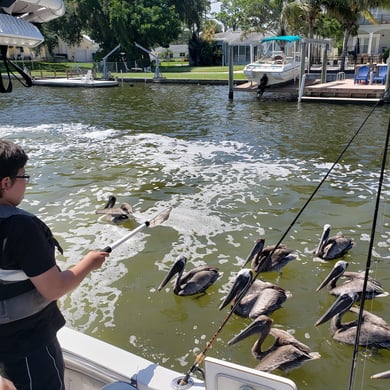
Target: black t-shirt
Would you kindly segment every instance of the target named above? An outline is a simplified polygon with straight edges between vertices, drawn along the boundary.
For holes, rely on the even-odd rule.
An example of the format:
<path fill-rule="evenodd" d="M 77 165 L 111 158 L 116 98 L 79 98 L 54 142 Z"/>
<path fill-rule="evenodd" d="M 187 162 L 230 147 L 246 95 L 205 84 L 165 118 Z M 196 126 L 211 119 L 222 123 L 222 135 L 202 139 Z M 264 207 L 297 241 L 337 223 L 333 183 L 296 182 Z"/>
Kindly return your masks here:
<path fill-rule="evenodd" d="M 40 275 L 56 265 L 54 241 L 48 228 L 37 218 L 24 215 L 15 215 L 0 221 L 0 243 L 2 247 L 0 254 L 0 264 L 2 269 L 22 269 L 30 277 Z M 55 336 L 57 331 L 65 324 L 65 320 L 57 306 L 57 302 L 52 302 L 43 310 L 29 317 L 6 324 L 0 324 L 0 361 L 9 360 L 19 358 L 26 355 L 30 351 L 51 341 Z"/>

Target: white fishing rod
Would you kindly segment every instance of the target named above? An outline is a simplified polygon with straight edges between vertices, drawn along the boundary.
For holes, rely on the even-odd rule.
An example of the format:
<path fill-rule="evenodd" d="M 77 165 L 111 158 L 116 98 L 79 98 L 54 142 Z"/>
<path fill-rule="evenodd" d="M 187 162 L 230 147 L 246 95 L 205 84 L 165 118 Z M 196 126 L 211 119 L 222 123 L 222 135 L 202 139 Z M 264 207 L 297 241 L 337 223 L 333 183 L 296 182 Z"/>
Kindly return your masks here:
<path fill-rule="evenodd" d="M 142 230 L 147 227 L 152 228 L 161 224 L 166 221 L 169 217 L 172 208 L 168 207 L 153 218 L 149 221 L 144 222 L 143 224 L 134 229 L 124 236 L 102 250 L 104 252 L 110 253 L 116 248 L 123 243 L 135 235 Z"/>

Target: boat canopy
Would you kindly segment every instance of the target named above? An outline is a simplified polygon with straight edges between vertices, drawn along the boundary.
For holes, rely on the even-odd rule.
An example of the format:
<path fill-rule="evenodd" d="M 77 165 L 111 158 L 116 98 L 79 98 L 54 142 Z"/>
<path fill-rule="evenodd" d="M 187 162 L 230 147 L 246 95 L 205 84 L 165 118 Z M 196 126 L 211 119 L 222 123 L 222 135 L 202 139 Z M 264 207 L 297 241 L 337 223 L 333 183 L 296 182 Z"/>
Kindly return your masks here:
<path fill-rule="evenodd" d="M 268 37 L 261 39 L 261 43 L 273 41 L 283 41 L 292 42 L 301 40 L 301 37 L 299 36 L 275 36 L 271 37 Z"/>

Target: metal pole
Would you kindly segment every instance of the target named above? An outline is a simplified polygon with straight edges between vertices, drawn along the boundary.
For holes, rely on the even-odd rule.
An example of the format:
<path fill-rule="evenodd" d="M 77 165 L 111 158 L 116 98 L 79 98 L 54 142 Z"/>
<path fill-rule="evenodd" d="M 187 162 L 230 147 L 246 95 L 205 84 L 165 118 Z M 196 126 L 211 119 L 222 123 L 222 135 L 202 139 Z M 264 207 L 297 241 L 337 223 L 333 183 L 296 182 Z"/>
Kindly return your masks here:
<path fill-rule="evenodd" d="M 306 42 L 302 41 L 301 48 L 301 64 L 299 82 L 299 90 L 301 89 L 302 83 L 303 79 L 302 81 L 303 76 L 305 73 L 305 67 L 306 49 Z M 310 57 L 309 60 L 310 62 Z"/>
<path fill-rule="evenodd" d="M 229 45 L 229 96 L 228 96 L 230 100 L 233 100 L 233 46 Z"/>
<path fill-rule="evenodd" d="M 325 51 L 323 52 L 321 76 L 321 83 L 326 83 L 327 61 L 327 55 L 328 45 L 327 43 L 323 49 Z"/>

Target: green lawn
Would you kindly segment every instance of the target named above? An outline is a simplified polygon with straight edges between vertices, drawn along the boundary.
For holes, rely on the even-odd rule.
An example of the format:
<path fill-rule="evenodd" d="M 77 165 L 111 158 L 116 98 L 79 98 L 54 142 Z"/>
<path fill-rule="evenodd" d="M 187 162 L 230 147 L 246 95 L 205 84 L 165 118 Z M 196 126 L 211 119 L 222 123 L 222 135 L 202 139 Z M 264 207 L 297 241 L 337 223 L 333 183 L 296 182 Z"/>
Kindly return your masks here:
<path fill-rule="evenodd" d="M 229 80 L 229 67 L 225 66 L 201 67 L 193 67 L 182 64 L 173 65 L 172 63 L 165 63 L 159 68 L 160 75 L 168 79 L 181 79 L 204 80 Z M 81 73 L 84 74 L 93 67 L 93 64 L 83 63 L 78 64 L 72 63 L 49 63 L 39 62 L 41 63 L 26 64 L 31 71 L 31 75 L 35 77 L 71 77 Z M 111 72 L 111 76 L 118 78 L 129 78 L 152 79 L 154 76 L 154 69 L 150 72 L 127 72 L 119 73 Z M 247 80 L 242 71 L 245 66 L 233 66 L 234 76 L 234 80 Z M 102 78 L 103 76 L 101 72 L 97 72 L 96 78 Z"/>
<path fill-rule="evenodd" d="M 229 73 L 228 69 L 221 71 L 217 72 L 203 68 L 193 68 L 189 71 L 185 72 L 176 72 L 160 70 L 160 75 L 168 79 L 174 79 L 207 80 L 229 80 Z M 146 72 L 130 72 L 128 73 L 112 73 L 112 76 L 119 78 L 130 78 L 151 79 L 155 77 L 153 72 L 144 73 Z M 233 76 L 233 80 L 245 80 L 247 79 L 241 70 L 237 71 L 235 69 Z"/>

